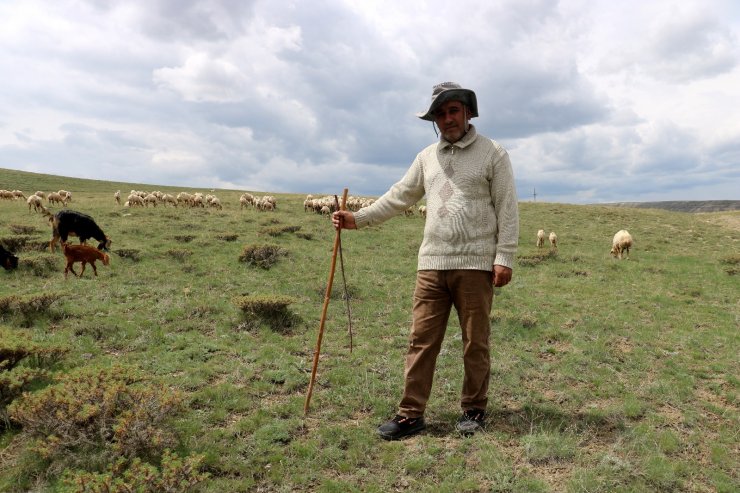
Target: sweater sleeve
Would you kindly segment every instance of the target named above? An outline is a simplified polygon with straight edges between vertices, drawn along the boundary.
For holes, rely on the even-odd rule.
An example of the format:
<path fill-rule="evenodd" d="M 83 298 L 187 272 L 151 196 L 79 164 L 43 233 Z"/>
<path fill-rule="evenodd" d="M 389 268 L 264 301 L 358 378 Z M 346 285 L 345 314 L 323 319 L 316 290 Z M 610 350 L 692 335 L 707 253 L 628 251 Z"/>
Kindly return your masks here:
<path fill-rule="evenodd" d="M 494 159 L 494 175 L 491 181 L 491 195 L 493 199 L 498 229 L 497 237 L 496 254 L 493 264 L 513 268 L 518 243 L 519 227 L 518 202 L 512 168 L 508 152 L 497 145 L 498 151 Z"/>
<path fill-rule="evenodd" d="M 396 183 L 382 196 L 370 206 L 361 209 L 355 213 L 355 222 L 358 229 L 368 226 L 379 224 L 401 213 L 421 199 L 425 194 L 423 171 L 420 155 L 418 155 L 402 179 Z"/>

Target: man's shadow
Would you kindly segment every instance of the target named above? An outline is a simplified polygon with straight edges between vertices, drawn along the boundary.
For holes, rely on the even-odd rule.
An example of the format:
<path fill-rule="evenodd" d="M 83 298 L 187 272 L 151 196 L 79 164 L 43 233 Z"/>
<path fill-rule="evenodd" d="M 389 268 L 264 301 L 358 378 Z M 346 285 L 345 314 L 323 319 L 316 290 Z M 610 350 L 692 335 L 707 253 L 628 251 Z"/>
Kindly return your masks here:
<path fill-rule="evenodd" d="M 499 407 L 489 408 L 486 417 L 485 433 L 499 433 L 512 436 L 522 436 L 543 431 L 581 433 L 587 432 L 602 440 L 609 441 L 621 430 L 625 428 L 624 420 L 618 416 L 604 414 L 579 412 L 571 413 L 549 403 L 526 403 L 519 407 Z M 441 413 L 437 419 L 427 422 L 426 434 L 443 437 L 455 432 L 455 423 L 460 413 Z"/>

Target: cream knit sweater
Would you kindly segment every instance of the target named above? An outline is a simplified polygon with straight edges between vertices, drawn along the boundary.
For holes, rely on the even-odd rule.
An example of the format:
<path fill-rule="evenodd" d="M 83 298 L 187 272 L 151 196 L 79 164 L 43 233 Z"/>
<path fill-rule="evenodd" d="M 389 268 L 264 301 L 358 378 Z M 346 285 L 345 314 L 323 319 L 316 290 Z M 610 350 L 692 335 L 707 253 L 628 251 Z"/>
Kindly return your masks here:
<path fill-rule="evenodd" d="M 464 138 L 452 144 L 443 139 L 420 152 L 403 178 L 373 204 L 356 212 L 355 221 L 358 228 L 379 224 L 401 213 L 426 195 L 427 211 L 423 240 L 418 255 L 418 270 L 440 270 L 467 269 L 491 271 L 494 264 L 513 268 L 518 241 L 518 205 L 511 163 L 507 151 L 496 142 L 476 133 L 475 126 L 471 125 Z"/>

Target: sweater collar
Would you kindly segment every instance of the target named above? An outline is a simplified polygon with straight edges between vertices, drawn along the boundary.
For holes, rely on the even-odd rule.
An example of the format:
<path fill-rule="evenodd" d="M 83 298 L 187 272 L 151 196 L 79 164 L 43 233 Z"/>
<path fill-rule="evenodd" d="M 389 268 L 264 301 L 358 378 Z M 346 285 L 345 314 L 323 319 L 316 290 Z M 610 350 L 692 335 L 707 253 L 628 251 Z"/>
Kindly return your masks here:
<path fill-rule="evenodd" d="M 467 132 L 461 139 L 454 143 L 451 143 L 446 140 L 440 135 L 440 140 L 439 145 L 441 149 L 444 149 L 450 147 L 464 148 L 472 144 L 475 140 L 477 136 L 477 132 L 473 124 L 469 124 L 469 128 Z"/>

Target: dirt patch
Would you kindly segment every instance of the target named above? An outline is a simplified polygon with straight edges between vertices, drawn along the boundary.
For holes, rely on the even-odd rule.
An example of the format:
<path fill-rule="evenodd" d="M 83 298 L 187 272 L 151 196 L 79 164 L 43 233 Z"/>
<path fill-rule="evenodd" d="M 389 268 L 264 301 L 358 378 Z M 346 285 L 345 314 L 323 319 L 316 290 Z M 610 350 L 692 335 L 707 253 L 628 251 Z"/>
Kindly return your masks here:
<path fill-rule="evenodd" d="M 684 419 L 683 414 L 680 410 L 668 404 L 658 407 L 657 412 L 658 414 L 665 419 L 666 425 L 672 428 L 678 428 L 682 424 Z"/>

